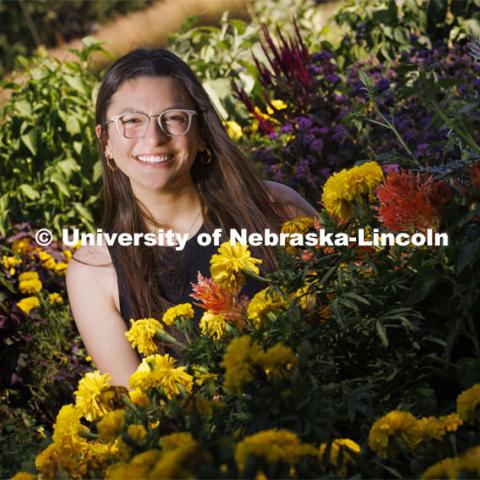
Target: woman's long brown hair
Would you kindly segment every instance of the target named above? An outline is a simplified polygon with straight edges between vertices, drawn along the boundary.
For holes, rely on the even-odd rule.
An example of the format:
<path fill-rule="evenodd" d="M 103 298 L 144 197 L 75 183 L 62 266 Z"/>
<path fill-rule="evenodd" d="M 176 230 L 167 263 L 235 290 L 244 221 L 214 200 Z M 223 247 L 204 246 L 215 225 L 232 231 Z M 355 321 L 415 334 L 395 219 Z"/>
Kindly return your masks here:
<path fill-rule="evenodd" d="M 120 58 L 109 68 L 99 88 L 96 107 L 96 123 L 102 126 L 102 133 L 98 141 L 99 153 L 103 167 L 103 195 L 104 207 L 102 225 L 103 231 L 135 233 L 148 231 L 145 219 L 152 220 L 151 216 L 135 197 L 128 177 L 118 169 L 114 171 L 108 168 L 105 153 L 105 147 L 108 136 L 105 125 L 107 109 L 113 95 L 125 81 L 142 76 L 170 76 L 180 81 L 190 96 L 198 113 L 200 135 L 212 153 L 212 162 L 208 164 L 202 163 L 198 154 L 191 171 L 192 178 L 199 194 L 207 228 L 218 227 L 228 233 L 230 229 L 244 228 L 249 232 L 263 232 L 267 227 L 278 232 L 281 222 L 281 215 L 270 199 L 264 186 L 251 163 L 228 136 L 215 109 L 202 85 L 188 65 L 175 54 L 165 49 L 137 49 Z M 118 247 L 118 261 L 128 286 L 134 318 L 158 317 L 165 308 L 171 305 L 164 296 L 154 271 L 167 265 L 162 261 L 162 249 L 143 246 Z M 263 260 L 264 270 L 271 270 L 275 264 L 275 258 L 271 248 L 263 246 L 251 250 L 253 254 Z"/>

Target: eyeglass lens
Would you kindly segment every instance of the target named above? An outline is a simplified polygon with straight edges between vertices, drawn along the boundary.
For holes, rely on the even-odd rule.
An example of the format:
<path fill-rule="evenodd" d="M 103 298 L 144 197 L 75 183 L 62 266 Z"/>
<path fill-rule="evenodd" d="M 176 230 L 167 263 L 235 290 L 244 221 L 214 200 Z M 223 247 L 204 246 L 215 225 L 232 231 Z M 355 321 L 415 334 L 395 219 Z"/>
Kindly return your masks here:
<path fill-rule="evenodd" d="M 127 138 L 141 138 L 146 134 L 151 119 L 145 114 L 138 112 L 130 112 L 123 115 L 119 118 L 119 121 L 123 135 Z M 177 135 L 184 135 L 188 132 L 190 121 L 188 112 L 173 110 L 168 112 L 163 113 L 160 117 L 155 118 L 159 120 L 159 124 L 164 133 L 174 136 Z"/>

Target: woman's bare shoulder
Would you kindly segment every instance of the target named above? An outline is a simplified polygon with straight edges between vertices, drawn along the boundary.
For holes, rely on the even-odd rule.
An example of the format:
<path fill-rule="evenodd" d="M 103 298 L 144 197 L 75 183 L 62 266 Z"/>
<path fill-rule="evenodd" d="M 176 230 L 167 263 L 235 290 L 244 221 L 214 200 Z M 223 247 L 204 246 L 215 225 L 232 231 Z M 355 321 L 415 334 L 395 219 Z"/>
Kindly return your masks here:
<path fill-rule="evenodd" d="M 111 256 L 107 246 L 105 245 L 85 245 L 76 250 L 71 260 L 75 263 L 85 265 L 88 267 L 103 267 L 101 266 L 109 267 L 107 266 L 113 267 Z"/>
<path fill-rule="evenodd" d="M 290 218 L 294 218 L 302 216 L 318 216 L 318 213 L 314 207 L 296 191 L 290 187 L 277 182 L 269 181 L 264 181 L 268 194 L 273 202 L 282 206 L 286 212 L 286 216 Z"/>
<path fill-rule="evenodd" d="M 96 245 L 94 246 L 83 246 L 75 252 L 69 262 L 66 274 L 67 287 L 71 301 L 78 291 L 88 292 L 92 295 L 102 295 L 116 306 L 118 307 L 118 293 L 116 272 L 112 262 L 108 248 L 105 246 Z"/>

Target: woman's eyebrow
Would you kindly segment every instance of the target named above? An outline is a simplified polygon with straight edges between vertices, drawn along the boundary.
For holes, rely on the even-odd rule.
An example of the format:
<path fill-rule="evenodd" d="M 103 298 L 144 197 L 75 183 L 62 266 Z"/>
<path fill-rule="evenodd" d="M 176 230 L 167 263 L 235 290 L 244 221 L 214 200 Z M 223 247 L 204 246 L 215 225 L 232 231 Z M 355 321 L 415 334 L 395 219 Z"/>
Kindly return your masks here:
<path fill-rule="evenodd" d="M 126 107 L 119 112 L 120 115 L 128 111 L 133 112 L 137 112 L 146 113 L 133 106 L 131 107 Z M 184 104 L 178 103 L 163 109 L 162 112 L 167 110 L 179 108 L 185 109 L 189 109 Z"/>

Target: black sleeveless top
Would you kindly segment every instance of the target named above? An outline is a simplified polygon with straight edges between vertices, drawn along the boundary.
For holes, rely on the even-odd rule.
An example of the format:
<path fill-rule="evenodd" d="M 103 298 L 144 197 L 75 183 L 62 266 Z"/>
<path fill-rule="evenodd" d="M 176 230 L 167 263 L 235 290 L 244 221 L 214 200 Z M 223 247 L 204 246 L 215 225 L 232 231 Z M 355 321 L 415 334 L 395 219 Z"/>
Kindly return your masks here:
<path fill-rule="evenodd" d="M 210 277 L 210 259 L 213 254 L 217 253 L 218 247 L 213 245 L 203 246 L 198 244 L 197 238 L 200 233 L 209 232 L 204 225 L 187 241 L 185 247 L 181 252 L 172 247 L 153 246 L 148 248 L 162 248 L 167 250 L 165 260 L 171 268 L 166 271 L 155 271 L 164 296 L 171 304 L 191 303 L 196 300 L 189 296 L 192 292 L 191 282 L 196 283 L 198 271 L 205 277 Z M 108 246 L 117 277 L 120 308 L 120 314 L 130 329 L 130 324 L 129 320 L 134 317 L 127 283 L 121 267 L 118 261 L 118 251 L 119 245 Z M 267 287 L 266 283 L 247 277 L 246 282 L 240 293 L 251 298 L 260 290 Z M 204 310 L 192 304 L 195 312 L 195 320 L 199 321 Z"/>

